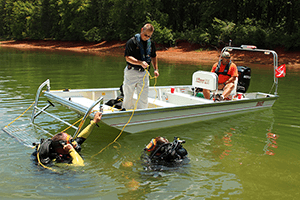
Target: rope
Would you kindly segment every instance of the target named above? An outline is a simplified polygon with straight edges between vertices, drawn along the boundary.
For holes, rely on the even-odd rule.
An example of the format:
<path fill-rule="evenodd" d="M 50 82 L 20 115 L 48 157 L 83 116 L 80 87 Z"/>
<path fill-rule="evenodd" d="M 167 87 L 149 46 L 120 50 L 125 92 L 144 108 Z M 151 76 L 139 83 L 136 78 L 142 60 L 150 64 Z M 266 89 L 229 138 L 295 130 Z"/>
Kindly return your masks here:
<path fill-rule="evenodd" d="M 65 129 L 59 132 L 65 132 L 66 131 L 70 128 L 76 124 L 81 120 L 83 119 L 83 117 L 81 118 L 71 125 Z"/>
<path fill-rule="evenodd" d="M 157 81 L 157 77 L 153 76 L 153 78 L 147 69 L 146 68 L 146 72 L 148 73 L 150 79 L 155 79 L 155 82 L 153 86 L 156 94 L 155 97 L 154 102 L 153 100 L 153 104 L 155 102 L 157 95 L 157 91 L 155 85 L 156 87 Z M 156 108 L 158 107 L 154 104 L 155 108 Z"/>
<path fill-rule="evenodd" d="M 39 151 L 40 145 L 39 143 L 37 150 L 37 158 L 38 162 L 43 168 L 48 169 L 54 172 L 56 172 L 56 170 L 52 168 L 46 166 L 42 164 L 42 162 L 40 160 L 39 153 L 38 149 Z"/>
<path fill-rule="evenodd" d="M 33 103 L 19 116 L 7 125 L 4 127 L 7 128 L 12 124 L 21 117 L 34 105 L 35 101 L 33 101 Z M 77 121 L 65 129 L 60 132 L 65 132 L 67 130 L 71 127 L 78 123 L 79 121 L 83 119 L 83 117 Z M 93 112 L 95 112 L 94 110 Z"/>
<path fill-rule="evenodd" d="M 35 101 L 33 101 L 33 102 L 21 115 L 11 122 L 6 126 L 4 127 L 6 128 L 16 121 L 17 120 L 27 112 L 35 103 Z M 39 95 L 39 96 L 40 97 L 42 94 Z"/>
<path fill-rule="evenodd" d="M 21 117 L 34 105 L 35 101 L 33 101 L 33 103 L 19 116 L 11 122 L 6 126 L 4 127 L 7 128 L 9 126 Z M 42 167 L 46 169 L 50 169 L 52 171 L 57 171 L 53 169 L 44 165 L 41 163 L 38 150 L 39 150 L 40 145 L 38 145 L 37 152 L 37 158 L 38 162 Z"/>
<path fill-rule="evenodd" d="M 74 139 L 76 139 L 81 130 L 82 127 L 85 121 L 85 119 L 84 121 L 82 120 L 78 127 L 77 128 L 78 132 L 76 134 L 73 138 Z M 90 114 L 98 111 L 95 110 L 93 110 L 89 112 L 88 115 L 90 115 Z M 69 129 L 72 125 L 68 127 Z M 79 120 L 83 119 L 84 118 L 82 118 Z M 76 123 L 79 121 L 78 119 L 78 121 Z"/>
<path fill-rule="evenodd" d="M 137 108 L 137 104 L 143 91 L 145 84 L 145 78 L 148 74 L 150 79 L 155 79 L 154 87 L 156 94 L 155 99 L 157 95 L 157 91 L 155 87 L 157 82 L 157 77 L 153 76 L 153 78 L 147 69 L 145 69 L 146 72 L 144 77 L 143 78 L 143 84 L 142 89 L 139 94 L 134 108 L 130 117 L 128 121 L 123 127 L 121 131 L 115 139 L 105 147 L 92 157 L 92 158 L 97 155 L 104 151 L 104 150 L 117 141 L 122 134 L 125 128 L 130 122 L 133 116 L 135 111 Z M 11 122 L 6 126 L 4 127 L 6 128 L 9 126 L 25 114 L 35 103 L 35 101 L 33 101 L 33 103 L 19 116 L 14 120 Z M 37 158 L 38 162 L 43 168 L 48 169 L 55 172 L 56 170 L 53 169 L 42 164 L 40 160 L 38 150 L 40 146 L 39 144 L 37 151 Z M 82 118 L 78 120 L 74 123 L 65 129 L 60 132 L 64 132 L 66 131 L 71 127 L 78 123 L 79 121 L 83 119 L 83 116 Z M 84 124 L 82 123 L 81 123 L 78 128 L 82 126 Z M 119 144 L 118 142 L 119 146 L 122 146 Z M 93 112 L 95 112 L 94 110 Z"/>
<path fill-rule="evenodd" d="M 23 113 L 14 120 L 11 122 L 6 126 L 4 127 L 6 128 L 16 121 L 17 120 L 22 116 L 34 105 L 35 101 L 33 101 L 33 102 Z"/>
<path fill-rule="evenodd" d="M 146 72 L 143 78 L 143 85 L 141 90 L 138 96 L 137 100 L 135 104 L 135 106 L 130 117 L 128 121 L 123 127 L 121 131 L 115 139 L 110 143 L 102 149 L 96 154 L 91 157 L 92 158 L 100 154 L 101 153 L 111 145 L 117 141 L 122 134 L 125 128 L 130 122 L 133 116 L 135 111 L 137 108 L 137 104 L 143 91 L 145 84 L 145 80 L 146 74 L 147 76 L 148 74 L 151 79 L 155 78 L 155 82 L 154 87 L 157 95 L 157 92 L 155 86 L 157 81 L 157 77 L 152 77 L 148 70 L 146 69 L 145 68 Z M 119 145 L 121 146 L 120 143 Z"/>

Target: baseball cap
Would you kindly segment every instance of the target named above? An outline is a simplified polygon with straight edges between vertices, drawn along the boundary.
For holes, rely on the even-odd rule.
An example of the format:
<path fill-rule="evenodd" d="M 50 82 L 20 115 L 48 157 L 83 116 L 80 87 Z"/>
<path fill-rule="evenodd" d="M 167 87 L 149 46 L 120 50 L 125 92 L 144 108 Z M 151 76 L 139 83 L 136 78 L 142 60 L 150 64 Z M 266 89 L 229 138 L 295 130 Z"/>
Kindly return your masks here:
<path fill-rule="evenodd" d="M 223 52 L 221 57 L 224 57 L 227 58 L 225 57 L 230 58 L 230 53 L 226 51 L 224 52 Z"/>

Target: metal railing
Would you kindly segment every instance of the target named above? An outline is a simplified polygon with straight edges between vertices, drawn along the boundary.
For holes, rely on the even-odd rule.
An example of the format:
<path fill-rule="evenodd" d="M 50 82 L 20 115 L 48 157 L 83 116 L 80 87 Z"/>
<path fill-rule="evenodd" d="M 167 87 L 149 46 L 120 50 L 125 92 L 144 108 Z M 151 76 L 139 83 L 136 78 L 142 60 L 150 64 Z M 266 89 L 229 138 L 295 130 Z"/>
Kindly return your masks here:
<path fill-rule="evenodd" d="M 241 47 L 236 47 L 228 46 L 223 48 L 220 55 L 219 60 L 221 59 L 221 56 L 224 51 L 240 50 L 245 51 L 262 52 L 267 55 L 269 55 L 271 53 L 273 54 L 274 76 L 274 83 L 272 87 L 272 89 L 275 84 L 275 88 L 274 95 L 277 95 L 278 85 L 278 78 L 276 78 L 275 73 L 276 75 L 276 70 L 278 67 L 278 57 L 277 53 L 273 50 L 259 49 L 256 48 L 258 47 L 251 45 L 241 45 Z"/>
<path fill-rule="evenodd" d="M 73 137 L 74 139 L 76 138 L 84 123 L 87 118 L 92 112 L 94 108 L 98 103 L 100 107 L 100 112 L 102 112 L 103 104 L 103 97 L 99 97 L 86 111 L 84 116 L 81 121 L 78 127 L 75 126 L 71 124 L 57 116 L 46 111 L 50 106 L 54 106 L 48 99 L 48 104 L 42 108 L 39 108 L 38 106 L 39 98 L 41 95 L 42 90 L 46 85 L 48 93 L 50 90 L 50 80 L 48 79 L 40 85 L 37 91 L 32 113 L 31 118 L 31 122 L 34 123 L 35 118 L 41 114 L 42 113 L 43 113 L 75 129 L 76 130 Z"/>

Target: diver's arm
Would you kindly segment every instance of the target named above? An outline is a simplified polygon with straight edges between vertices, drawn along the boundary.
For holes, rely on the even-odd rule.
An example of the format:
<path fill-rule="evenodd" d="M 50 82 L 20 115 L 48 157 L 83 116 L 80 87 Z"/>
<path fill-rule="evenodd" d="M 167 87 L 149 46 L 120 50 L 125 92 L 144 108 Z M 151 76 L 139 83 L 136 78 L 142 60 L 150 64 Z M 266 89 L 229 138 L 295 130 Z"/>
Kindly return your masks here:
<path fill-rule="evenodd" d="M 83 129 L 75 140 L 76 140 L 76 142 L 80 145 L 86 140 L 92 131 L 94 127 L 97 124 L 93 121 L 91 121 L 90 124 Z"/>
<path fill-rule="evenodd" d="M 69 151 L 69 153 L 72 159 L 72 165 L 79 166 L 84 166 L 84 160 L 82 158 L 77 152 L 74 148 L 71 148 Z"/>
<path fill-rule="evenodd" d="M 86 140 L 92 131 L 95 125 L 101 120 L 102 114 L 103 113 L 97 112 L 94 117 L 94 118 L 87 127 L 84 128 L 80 133 L 76 139 L 76 142 L 80 145 Z"/>
<path fill-rule="evenodd" d="M 69 152 L 69 156 L 70 155 L 72 160 L 71 164 L 75 166 L 84 166 L 84 161 L 80 155 L 78 153 L 73 147 L 71 144 L 68 144 L 64 146 L 63 149 Z"/>

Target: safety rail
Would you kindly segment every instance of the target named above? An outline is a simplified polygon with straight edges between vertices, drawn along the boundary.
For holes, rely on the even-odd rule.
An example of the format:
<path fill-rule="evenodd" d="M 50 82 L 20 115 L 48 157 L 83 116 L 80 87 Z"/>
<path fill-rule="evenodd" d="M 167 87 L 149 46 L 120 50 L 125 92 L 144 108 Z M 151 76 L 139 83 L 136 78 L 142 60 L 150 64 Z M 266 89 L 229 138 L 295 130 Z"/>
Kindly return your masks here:
<path fill-rule="evenodd" d="M 100 109 L 100 112 L 103 112 L 103 106 L 104 100 L 103 102 L 103 97 L 99 97 L 87 110 L 78 127 L 75 126 L 62 119 L 57 116 L 46 111 L 50 106 L 54 106 L 55 105 L 48 100 L 48 104 L 42 108 L 39 108 L 38 106 L 39 98 L 41 95 L 42 89 L 46 86 L 47 86 L 47 90 L 45 91 L 49 92 L 50 90 L 50 80 L 48 79 L 40 85 L 37 91 L 35 100 L 32 113 L 31 120 L 32 124 L 34 124 L 34 119 L 42 113 L 43 113 L 71 127 L 76 130 L 73 136 L 74 140 L 76 138 L 83 125 L 87 118 L 92 112 L 94 108 L 98 103 L 99 105 Z"/>
<path fill-rule="evenodd" d="M 222 53 L 225 51 L 240 50 L 245 51 L 262 52 L 266 55 L 269 55 L 271 53 L 273 54 L 273 58 L 274 72 L 274 82 L 273 87 L 275 84 L 275 88 L 274 95 L 277 95 L 278 85 L 278 78 L 276 78 L 275 73 L 276 75 L 276 70 L 278 67 L 278 57 L 277 53 L 273 50 L 259 49 L 257 49 L 257 47 L 253 45 L 240 45 L 242 46 L 238 47 L 227 46 L 222 49 L 219 59 L 220 61 Z M 273 88 L 272 86 L 272 88 L 271 91 Z"/>
<path fill-rule="evenodd" d="M 74 134 L 73 138 L 75 139 L 77 136 L 82 127 L 82 126 L 87 118 L 91 113 L 94 107 L 99 103 L 100 103 L 100 107 L 99 111 L 102 112 L 103 112 L 103 97 L 101 97 L 97 99 L 89 108 L 86 112 L 81 122 L 78 127 L 78 128 Z"/>
<path fill-rule="evenodd" d="M 47 91 L 50 91 L 50 80 L 48 79 L 40 85 L 37 91 L 35 101 L 33 108 L 31 119 L 31 122 L 34 123 L 34 121 L 35 117 L 36 117 L 44 110 L 45 110 L 50 107 L 51 104 L 46 106 L 42 109 L 41 109 L 39 113 L 36 113 L 36 111 L 38 104 L 39 98 L 41 94 L 42 90 L 46 85 L 47 87 Z"/>

